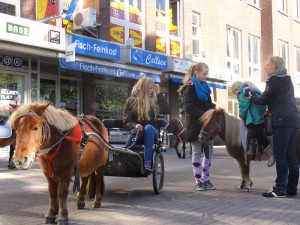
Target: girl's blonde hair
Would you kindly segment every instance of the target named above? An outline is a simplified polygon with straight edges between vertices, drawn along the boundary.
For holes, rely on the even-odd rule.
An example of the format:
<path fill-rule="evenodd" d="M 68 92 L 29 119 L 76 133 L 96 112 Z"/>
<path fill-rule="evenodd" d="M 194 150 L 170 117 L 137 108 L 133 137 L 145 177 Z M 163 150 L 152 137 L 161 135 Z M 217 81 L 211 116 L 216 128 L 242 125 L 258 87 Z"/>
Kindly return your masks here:
<path fill-rule="evenodd" d="M 137 83 L 135 85 L 133 89 L 134 89 L 131 96 L 132 100 L 132 109 L 137 110 L 138 116 L 138 120 L 144 120 L 142 119 L 150 120 L 150 110 L 152 107 L 156 116 L 159 110 L 157 96 L 155 91 L 154 91 L 152 96 L 149 95 L 149 88 L 155 84 L 154 81 L 147 77 L 142 77 L 144 78 L 139 79 Z"/>
<path fill-rule="evenodd" d="M 199 62 L 191 66 L 190 67 L 188 71 L 185 75 L 183 81 L 183 85 L 180 87 L 179 92 L 183 92 L 182 91 L 187 84 L 188 82 L 195 73 L 195 71 L 201 72 L 205 69 L 208 69 L 209 68 L 207 64 L 203 62 Z"/>

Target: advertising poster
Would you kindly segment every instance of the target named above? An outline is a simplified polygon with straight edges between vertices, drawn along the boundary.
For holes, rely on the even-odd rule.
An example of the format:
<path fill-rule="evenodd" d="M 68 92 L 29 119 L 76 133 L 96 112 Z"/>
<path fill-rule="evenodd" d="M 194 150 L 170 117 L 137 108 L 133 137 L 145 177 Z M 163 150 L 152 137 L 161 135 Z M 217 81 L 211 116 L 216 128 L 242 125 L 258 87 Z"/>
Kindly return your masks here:
<path fill-rule="evenodd" d="M 141 4 L 141 0 L 129 0 L 129 22 L 134 23 L 140 25 L 142 25 L 142 13 Z"/>
<path fill-rule="evenodd" d="M 166 31 L 166 11 L 165 0 L 156 0 L 156 30 L 161 31 Z"/>
<path fill-rule="evenodd" d="M 166 53 L 166 39 L 164 37 L 156 36 L 156 52 L 165 53 Z"/>
<path fill-rule="evenodd" d="M 60 15 L 59 8 L 60 8 L 59 5 L 60 1 L 58 0 L 36 0 L 36 4 L 37 20 L 43 20 L 48 18 L 52 18 Z"/>
<path fill-rule="evenodd" d="M 169 34 L 174 36 L 178 36 L 177 18 L 176 15 L 173 14 L 173 10 L 171 9 L 169 9 L 169 21 L 170 27 Z"/>
<path fill-rule="evenodd" d="M 133 39 L 134 43 L 134 47 L 142 48 L 143 47 L 142 44 L 142 32 L 134 29 L 129 29 L 129 37 L 131 37 Z"/>
<path fill-rule="evenodd" d="M 110 16 L 116 18 L 124 20 L 125 19 L 125 15 L 124 8 L 125 10 L 124 0 L 110 0 Z"/>
<path fill-rule="evenodd" d="M 125 30 L 124 26 L 122 26 L 114 24 L 111 23 L 110 26 L 110 41 L 111 41 L 123 44 L 125 43 L 125 37 L 124 39 Z"/>
<path fill-rule="evenodd" d="M 175 56 L 180 57 L 180 42 L 172 40 L 170 40 L 170 55 L 171 55 Z"/>

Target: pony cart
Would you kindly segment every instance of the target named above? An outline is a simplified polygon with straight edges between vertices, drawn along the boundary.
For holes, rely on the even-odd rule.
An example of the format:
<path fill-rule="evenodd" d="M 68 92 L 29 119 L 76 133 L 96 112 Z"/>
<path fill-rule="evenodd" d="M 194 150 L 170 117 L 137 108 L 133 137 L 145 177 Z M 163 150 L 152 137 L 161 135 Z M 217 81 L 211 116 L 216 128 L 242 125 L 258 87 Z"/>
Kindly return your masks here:
<path fill-rule="evenodd" d="M 109 144 L 104 139 L 102 143 L 109 151 L 109 159 L 107 163 L 104 171 L 104 175 L 107 176 L 132 177 L 147 177 L 152 174 L 153 188 L 155 193 L 158 194 L 162 191 L 163 187 L 164 179 L 164 161 L 162 153 L 164 149 L 163 140 L 164 135 L 160 135 L 158 139 L 155 140 L 153 148 L 152 166 L 152 170 L 146 170 L 144 167 L 144 148 L 143 141 L 139 139 L 139 133 L 137 132 L 133 140 L 133 144 L 127 148 L 121 147 L 116 146 L 122 143 L 124 146 L 125 142 L 121 143 L 112 139 L 110 135 L 113 129 L 118 128 L 124 129 L 123 123 L 123 119 L 105 119 L 101 122 L 103 122 L 108 131 L 110 138 Z M 157 127 L 159 128 L 158 133 L 160 134 L 160 128 L 166 126 L 165 120 L 161 119 L 157 119 Z"/>
<path fill-rule="evenodd" d="M 25 170 L 29 169 L 37 157 L 42 171 L 48 182 L 49 206 L 48 210 L 45 216 L 45 223 L 49 224 L 68 225 L 68 211 L 66 202 L 68 195 L 69 185 L 74 174 L 73 191 L 77 191 L 77 208 L 81 209 L 85 208 L 85 198 L 94 199 L 92 208 L 100 208 L 105 187 L 103 175 L 114 176 L 146 177 L 153 174 L 153 186 L 155 194 L 162 192 L 164 177 L 164 160 L 161 152 L 163 148 L 163 142 L 162 137 L 155 141 L 153 154 L 152 167 L 150 171 L 144 169 L 144 150 L 143 145 L 137 142 L 132 147 L 126 148 L 114 146 L 109 141 L 108 131 L 113 127 L 123 127 L 121 120 L 105 120 L 105 124 L 95 117 L 91 115 L 81 115 L 76 117 L 65 110 L 58 109 L 48 103 L 44 104 L 36 103 L 31 103 L 18 106 L 12 106 L 14 110 L 8 121 L 10 131 L 7 135 L 5 130 L 0 132 L 0 147 L 9 145 L 15 141 L 16 145 L 14 156 L 14 162 L 17 168 Z M 157 122 L 158 127 L 162 127 L 166 124 L 162 119 Z"/>

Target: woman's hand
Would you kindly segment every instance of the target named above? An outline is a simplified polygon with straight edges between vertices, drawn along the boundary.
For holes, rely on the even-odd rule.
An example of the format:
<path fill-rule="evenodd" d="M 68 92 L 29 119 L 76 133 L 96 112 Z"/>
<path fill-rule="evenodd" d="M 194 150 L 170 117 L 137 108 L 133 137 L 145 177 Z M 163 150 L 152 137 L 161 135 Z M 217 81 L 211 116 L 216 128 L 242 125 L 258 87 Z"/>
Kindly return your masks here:
<path fill-rule="evenodd" d="M 159 94 L 160 92 L 160 88 L 159 84 L 155 84 L 154 86 L 154 90 L 156 94 Z"/>
<path fill-rule="evenodd" d="M 140 131 L 144 130 L 143 129 L 143 126 L 140 124 L 136 124 L 135 128 L 136 128 Z"/>

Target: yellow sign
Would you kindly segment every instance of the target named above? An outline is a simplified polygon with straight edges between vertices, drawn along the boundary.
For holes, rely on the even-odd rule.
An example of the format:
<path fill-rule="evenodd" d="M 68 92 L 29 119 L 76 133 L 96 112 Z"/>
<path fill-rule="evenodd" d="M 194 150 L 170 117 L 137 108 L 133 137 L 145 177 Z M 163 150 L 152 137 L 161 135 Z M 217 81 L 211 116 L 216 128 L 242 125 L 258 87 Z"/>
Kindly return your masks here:
<path fill-rule="evenodd" d="M 170 55 L 172 55 L 180 57 L 180 42 L 172 40 L 170 40 Z"/>
<path fill-rule="evenodd" d="M 166 53 L 166 39 L 162 37 L 156 36 L 156 52 Z"/>
<path fill-rule="evenodd" d="M 134 46 L 137 47 L 142 48 L 142 32 L 137 30 L 131 29 L 129 31 L 129 37 L 131 37 L 132 38 L 134 42 Z"/>
<path fill-rule="evenodd" d="M 118 25 L 114 24 L 111 23 L 110 26 L 110 39 L 111 41 L 124 44 L 125 42 L 124 35 L 125 31 L 123 26 Z"/>

